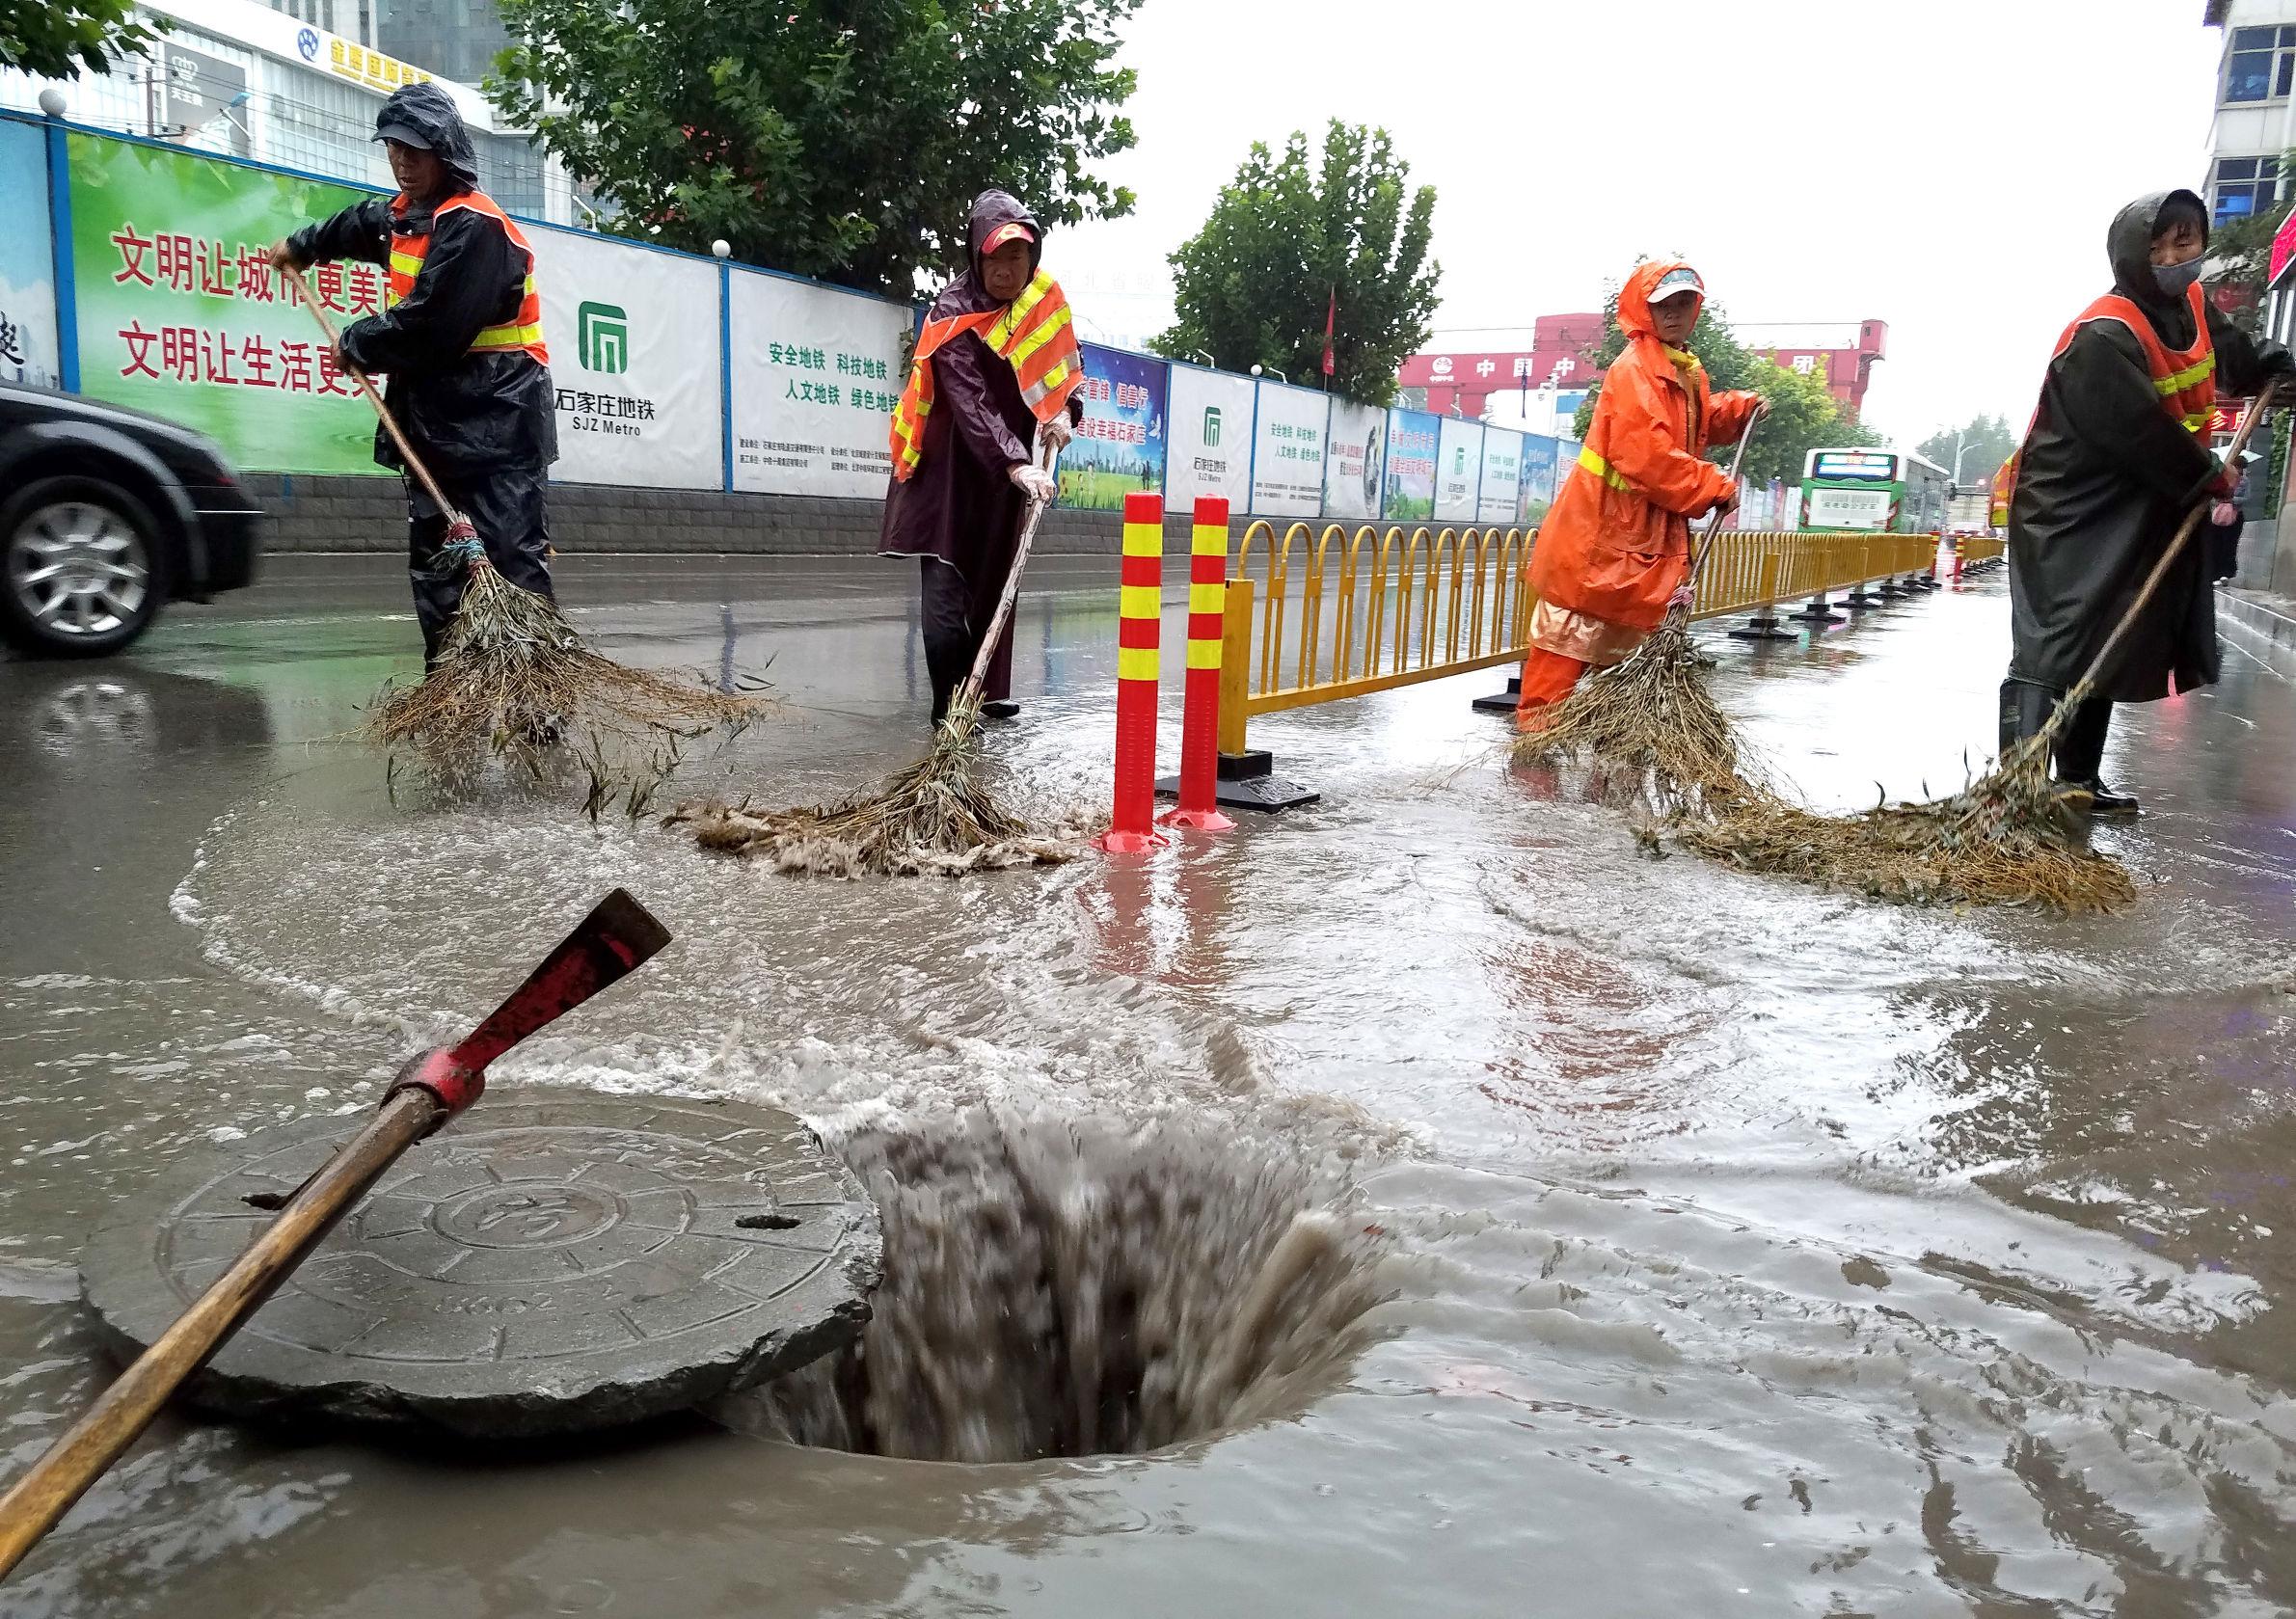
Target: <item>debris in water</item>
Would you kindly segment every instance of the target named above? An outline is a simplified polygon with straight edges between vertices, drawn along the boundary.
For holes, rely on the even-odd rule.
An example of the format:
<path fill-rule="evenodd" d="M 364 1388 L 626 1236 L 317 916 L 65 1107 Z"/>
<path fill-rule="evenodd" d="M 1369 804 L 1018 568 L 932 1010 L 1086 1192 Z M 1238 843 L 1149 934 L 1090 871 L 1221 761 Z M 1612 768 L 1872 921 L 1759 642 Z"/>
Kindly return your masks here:
<path fill-rule="evenodd" d="M 1002 807 L 977 777 L 978 751 L 970 712 L 954 710 L 937 730 L 933 746 L 925 759 L 887 778 L 879 789 L 821 807 L 769 810 L 714 802 L 684 805 L 664 820 L 666 824 L 691 824 L 703 849 L 768 859 L 777 871 L 849 877 L 863 876 L 958 876 L 976 871 L 1066 863 L 1084 853 L 1093 828 L 1078 821 L 1037 827 Z"/>
<path fill-rule="evenodd" d="M 1728 802 L 1759 792 L 1759 782 L 1748 778 L 1733 723 L 1713 698 L 1702 671 L 1712 663 L 1697 647 L 1682 612 L 1672 612 L 1633 654 L 1616 665 L 1588 672 L 1569 696 L 1541 715 L 1536 727 L 1516 739 L 1514 754 L 1517 759 L 1562 763 L 1577 755 L 1627 771 L 1665 814 L 1685 811 L 1709 801 Z"/>
<path fill-rule="evenodd" d="M 690 741 L 719 727 L 738 727 L 760 715 L 768 705 L 755 691 L 721 692 L 694 679 L 624 665 L 587 648 L 548 597 L 514 586 L 490 566 L 475 566 L 432 669 L 414 687 L 388 688 L 365 727 L 367 738 L 388 748 L 408 748 L 435 769 L 492 754 L 538 772 L 541 759 L 577 736 L 638 744 L 667 735 Z"/>

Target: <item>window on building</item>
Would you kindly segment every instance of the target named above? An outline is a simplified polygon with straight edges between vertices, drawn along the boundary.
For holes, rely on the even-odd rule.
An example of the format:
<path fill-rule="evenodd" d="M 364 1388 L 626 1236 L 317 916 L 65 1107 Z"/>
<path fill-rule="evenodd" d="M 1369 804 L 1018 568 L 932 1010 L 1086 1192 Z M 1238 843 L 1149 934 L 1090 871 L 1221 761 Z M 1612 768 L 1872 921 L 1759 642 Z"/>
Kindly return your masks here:
<path fill-rule="evenodd" d="M 2223 94 L 2224 102 L 2250 102 L 2288 96 L 2296 74 L 2296 26 L 2234 28 Z"/>
<path fill-rule="evenodd" d="M 2219 228 L 2232 221 L 2271 210 L 2278 201 L 2279 166 L 2273 157 L 2221 158 L 2216 166 L 2213 187 L 2213 224 Z"/>

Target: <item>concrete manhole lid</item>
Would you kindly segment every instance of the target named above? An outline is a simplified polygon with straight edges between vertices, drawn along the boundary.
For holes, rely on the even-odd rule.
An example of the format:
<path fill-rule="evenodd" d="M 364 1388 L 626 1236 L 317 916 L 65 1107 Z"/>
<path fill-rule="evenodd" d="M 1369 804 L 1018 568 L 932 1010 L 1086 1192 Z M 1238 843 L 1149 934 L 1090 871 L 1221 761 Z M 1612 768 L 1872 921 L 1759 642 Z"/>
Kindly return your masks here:
<path fill-rule="evenodd" d="M 470 1113 L 406 1153 L 211 1362 L 188 1390 L 195 1402 L 236 1415 L 309 1414 L 425 1425 L 473 1436 L 533 1437 L 634 1421 L 763 1382 L 856 1339 L 882 1259 L 877 1212 L 854 1177 L 795 1117 L 758 1106 L 491 1090 Z M 278 1201 L 290 1194 L 364 1119 L 347 1116 L 289 1123 L 178 1163 L 158 1189 L 113 1211 L 91 1237 L 81 1262 L 83 1293 L 116 1346 L 132 1355 L 147 1345 L 243 1251 Z"/>

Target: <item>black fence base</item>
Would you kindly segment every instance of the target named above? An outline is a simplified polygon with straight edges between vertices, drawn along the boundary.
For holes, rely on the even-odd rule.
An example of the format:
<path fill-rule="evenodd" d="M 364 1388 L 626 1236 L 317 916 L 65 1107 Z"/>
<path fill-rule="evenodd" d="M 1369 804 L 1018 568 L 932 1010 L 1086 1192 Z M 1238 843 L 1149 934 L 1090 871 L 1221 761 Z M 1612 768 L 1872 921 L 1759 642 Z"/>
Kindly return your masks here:
<path fill-rule="evenodd" d="M 1756 642 L 1789 641 L 1797 639 L 1797 633 L 1784 629 L 1776 616 L 1769 614 L 1754 615 L 1744 627 L 1727 631 L 1729 638 Z"/>
<path fill-rule="evenodd" d="M 1875 594 L 1885 601 L 1895 601 L 1902 600 L 1911 593 L 1907 588 L 1898 582 L 1895 579 L 1886 580 L 1876 588 Z"/>
<path fill-rule="evenodd" d="M 1879 598 L 1865 591 L 1862 586 L 1842 598 L 1838 605 L 1854 610 L 1866 610 L 1882 605 Z"/>
<path fill-rule="evenodd" d="M 1472 700 L 1472 708 L 1477 712 L 1513 714 L 1520 705 L 1521 675 L 1509 677 L 1505 691 L 1478 697 Z"/>
<path fill-rule="evenodd" d="M 1798 622 L 1819 625 L 1829 625 L 1847 622 L 1847 615 L 1835 612 L 1825 598 L 1822 595 L 1812 600 L 1796 612 L 1784 616 Z"/>
<path fill-rule="evenodd" d="M 1220 754 L 1217 762 L 1216 800 L 1221 806 L 1274 812 L 1318 801 L 1321 795 L 1288 779 L 1272 774 L 1272 755 L 1263 750 L 1252 750 L 1239 755 Z M 1158 779 L 1155 792 L 1164 796 L 1177 796 L 1179 777 L 1175 775 Z"/>

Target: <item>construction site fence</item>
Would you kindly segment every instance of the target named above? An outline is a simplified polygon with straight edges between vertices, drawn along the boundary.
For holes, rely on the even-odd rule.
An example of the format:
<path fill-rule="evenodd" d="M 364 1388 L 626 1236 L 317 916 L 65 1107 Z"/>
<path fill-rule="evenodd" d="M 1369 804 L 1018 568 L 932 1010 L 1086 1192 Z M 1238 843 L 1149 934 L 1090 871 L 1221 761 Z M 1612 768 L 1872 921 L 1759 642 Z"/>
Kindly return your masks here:
<path fill-rule="evenodd" d="M 1291 524 L 1281 531 L 1263 519 L 1247 527 L 1226 588 L 1219 751 L 1243 754 L 1250 716 L 1363 695 L 1522 660 L 1527 652 L 1532 601 L 1526 569 L 1536 529 L 1518 527 Z M 1698 580 L 1692 617 L 1713 618 L 1933 569 L 1938 554 L 1938 535 L 1726 531 L 1717 535 Z"/>

